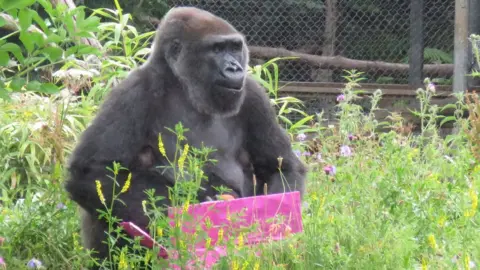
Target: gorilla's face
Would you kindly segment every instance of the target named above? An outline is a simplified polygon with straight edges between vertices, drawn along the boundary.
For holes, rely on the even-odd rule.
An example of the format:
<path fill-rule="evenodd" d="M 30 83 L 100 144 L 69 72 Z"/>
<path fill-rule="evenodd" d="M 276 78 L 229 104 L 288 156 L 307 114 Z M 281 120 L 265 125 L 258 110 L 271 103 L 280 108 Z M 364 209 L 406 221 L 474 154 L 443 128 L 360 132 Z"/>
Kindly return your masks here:
<path fill-rule="evenodd" d="M 243 102 L 245 94 L 244 85 L 247 72 L 248 53 L 243 36 L 236 34 L 230 34 L 228 35 L 207 35 L 200 39 L 191 40 L 186 42 L 179 41 L 178 39 L 174 41 L 169 54 L 176 57 L 169 59 L 169 63 L 174 73 L 182 83 L 187 91 L 190 100 L 197 110 L 203 113 L 225 116 L 230 116 L 236 114 L 239 110 Z"/>

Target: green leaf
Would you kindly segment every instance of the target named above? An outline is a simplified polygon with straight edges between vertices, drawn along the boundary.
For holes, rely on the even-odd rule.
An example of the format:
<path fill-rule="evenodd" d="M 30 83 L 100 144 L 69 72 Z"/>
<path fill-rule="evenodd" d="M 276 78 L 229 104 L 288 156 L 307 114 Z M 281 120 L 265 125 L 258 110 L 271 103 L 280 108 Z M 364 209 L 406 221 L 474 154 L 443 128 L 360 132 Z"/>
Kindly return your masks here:
<path fill-rule="evenodd" d="M 85 55 L 89 54 L 100 55 L 101 53 L 98 49 L 92 46 L 82 44 L 78 46 L 78 52 L 76 52 L 80 55 Z"/>
<path fill-rule="evenodd" d="M 19 77 L 15 78 L 10 82 L 10 88 L 14 91 L 20 91 L 23 86 L 25 85 L 26 81 L 24 78 L 17 78 Z"/>
<path fill-rule="evenodd" d="M 64 23 L 68 33 L 72 36 L 74 35 L 74 27 L 73 16 L 66 16 L 65 19 Z"/>
<path fill-rule="evenodd" d="M 446 117 L 441 121 L 440 126 L 441 126 L 446 123 L 452 121 L 456 121 L 456 117 L 454 116 L 450 116 Z"/>
<path fill-rule="evenodd" d="M 9 93 L 6 89 L 2 88 L 0 88 L 0 99 L 7 100 L 7 101 L 11 100 Z"/>
<path fill-rule="evenodd" d="M 7 51 L 12 53 L 17 59 L 20 63 L 22 63 L 24 62 L 24 58 L 22 54 L 21 48 L 16 44 L 12 43 L 6 43 L 0 47 L 0 51 Z"/>
<path fill-rule="evenodd" d="M 36 0 L 4 0 L 1 4 L 0 9 L 4 11 L 4 12 L 13 9 L 22 9 L 27 7 L 35 3 Z"/>
<path fill-rule="evenodd" d="M 121 24 L 117 24 L 115 25 L 114 38 L 114 42 L 117 43 L 119 42 L 122 29 L 122 25 Z"/>
<path fill-rule="evenodd" d="M 64 39 L 58 35 L 54 33 L 52 33 L 48 35 L 46 41 L 48 43 L 60 43 L 64 41 Z"/>
<path fill-rule="evenodd" d="M 27 31 L 28 29 L 32 24 L 32 15 L 29 11 L 29 9 L 21 9 L 18 16 L 19 18 L 19 23 L 22 31 Z"/>
<path fill-rule="evenodd" d="M 54 62 L 61 58 L 63 53 L 63 51 L 61 48 L 57 47 L 47 47 L 42 50 L 42 51 L 45 55 L 46 54 L 50 61 Z"/>
<path fill-rule="evenodd" d="M 51 14 L 53 10 L 53 8 L 51 2 L 47 0 L 37 0 L 37 1 L 45 10 L 45 11 L 51 15 Z"/>
<path fill-rule="evenodd" d="M 20 36 L 19 38 L 29 53 L 30 53 L 33 51 L 35 43 L 34 45 L 34 42 L 33 37 L 27 33 L 22 31 L 21 33 L 20 31 Z"/>
<path fill-rule="evenodd" d="M 0 17 L 0 27 L 3 27 L 5 24 L 6 23 L 4 19 L 2 18 L 4 17 Z"/>
<path fill-rule="evenodd" d="M 60 90 L 55 84 L 51 83 L 44 83 L 46 84 L 42 84 L 39 91 L 38 92 L 46 93 L 47 94 L 51 94 L 58 93 Z"/>
<path fill-rule="evenodd" d="M 9 61 L 9 56 L 7 52 L 0 51 L 0 66 L 7 66 Z"/>
<path fill-rule="evenodd" d="M 32 81 L 30 82 L 26 85 L 26 89 L 30 91 L 39 91 L 41 88 L 42 84 L 40 82 L 36 81 Z"/>
<path fill-rule="evenodd" d="M 79 24 L 77 24 L 77 26 L 79 30 L 84 31 L 96 32 L 98 31 L 98 27 L 100 23 L 100 18 L 93 16 L 92 16 L 84 20 Z"/>
<path fill-rule="evenodd" d="M 48 27 L 45 22 L 38 14 L 35 10 L 30 10 L 31 15 L 33 20 L 37 23 L 45 34 L 49 33 L 50 32 L 50 28 L 49 30 Z"/>
<path fill-rule="evenodd" d="M 41 47 L 44 46 L 45 42 L 45 38 L 44 37 L 41 33 L 36 32 L 32 32 L 28 34 L 32 36 L 32 39 L 35 43 L 36 45 Z"/>

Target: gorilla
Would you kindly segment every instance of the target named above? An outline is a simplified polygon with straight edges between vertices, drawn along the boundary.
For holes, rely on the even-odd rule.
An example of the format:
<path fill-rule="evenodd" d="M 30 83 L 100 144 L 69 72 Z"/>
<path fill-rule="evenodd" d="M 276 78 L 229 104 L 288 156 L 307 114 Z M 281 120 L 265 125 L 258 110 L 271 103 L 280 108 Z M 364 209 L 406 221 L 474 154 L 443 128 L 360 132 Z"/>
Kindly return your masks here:
<path fill-rule="evenodd" d="M 206 11 L 191 7 L 178 7 L 170 10 L 162 19 L 156 31 L 151 53 L 145 64 L 130 73 L 127 78 L 114 87 L 100 108 L 98 113 L 81 137 L 70 157 L 68 166 L 69 174 L 65 187 L 71 199 L 78 204 L 82 212 L 82 231 L 84 246 L 95 251 L 100 259 L 107 258 L 109 250 L 105 243 L 107 224 L 99 218 L 98 209 L 104 209 L 96 191 L 96 180 L 100 180 L 106 202 L 111 202 L 114 182 L 107 168 L 117 161 L 129 171 L 119 171 L 116 180 L 122 187 L 130 171 L 132 176 L 130 190 L 120 195 L 121 202 L 113 203 L 112 214 L 118 219 L 133 222 L 143 229 L 147 228 L 149 220 L 142 211 L 142 200 L 148 200 L 145 189 L 155 189 L 155 195 L 166 197 L 158 204 L 169 205 L 167 188 L 175 185 L 173 174 L 157 168 L 168 165 L 167 161 L 158 150 L 158 135 L 161 134 L 167 155 L 172 161 L 175 151 L 176 135 L 166 130 L 180 122 L 190 130 L 185 133 L 188 143 L 195 147 L 207 146 L 216 150 L 210 156 L 216 163 L 203 169 L 208 179 L 205 191 L 198 194 L 198 200 L 203 201 L 216 194 L 212 184 L 221 184 L 231 189 L 235 197 L 245 197 L 263 193 L 265 183 L 269 194 L 299 190 L 303 199 L 306 168 L 293 152 L 289 138 L 278 122 L 265 90 L 247 72 L 249 54 L 245 39 L 230 23 Z M 253 181 L 254 175 L 257 183 L 255 191 Z"/>

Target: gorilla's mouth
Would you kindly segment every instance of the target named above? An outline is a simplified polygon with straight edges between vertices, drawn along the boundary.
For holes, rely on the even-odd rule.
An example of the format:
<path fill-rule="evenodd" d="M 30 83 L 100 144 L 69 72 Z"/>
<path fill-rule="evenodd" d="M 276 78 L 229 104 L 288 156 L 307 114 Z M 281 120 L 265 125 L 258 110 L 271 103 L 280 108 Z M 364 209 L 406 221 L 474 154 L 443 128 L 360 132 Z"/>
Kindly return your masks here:
<path fill-rule="evenodd" d="M 223 90 L 230 92 L 241 92 L 243 88 L 241 86 L 239 87 L 231 87 L 219 84 L 216 85 Z"/>

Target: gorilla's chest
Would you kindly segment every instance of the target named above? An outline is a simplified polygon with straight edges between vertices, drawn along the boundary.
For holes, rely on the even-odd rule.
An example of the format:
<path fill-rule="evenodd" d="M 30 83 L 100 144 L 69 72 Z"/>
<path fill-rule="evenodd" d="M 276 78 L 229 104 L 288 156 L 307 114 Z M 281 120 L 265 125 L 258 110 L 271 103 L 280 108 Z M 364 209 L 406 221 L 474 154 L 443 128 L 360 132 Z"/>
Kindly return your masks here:
<path fill-rule="evenodd" d="M 234 117 L 225 118 L 200 115 L 195 113 L 180 110 L 172 114 L 171 117 L 161 119 L 158 125 L 158 133 L 162 132 L 162 137 L 169 142 L 166 146 L 168 152 L 174 153 L 175 149 L 176 135 L 164 128 L 167 127 L 175 131 L 175 125 L 181 123 L 184 130 L 183 134 L 186 138 L 189 145 L 199 148 L 203 146 L 213 148 L 215 151 L 213 157 L 221 156 L 223 159 L 235 156 L 243 145 L 244 133 L 237 119 Z"/>

